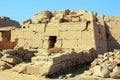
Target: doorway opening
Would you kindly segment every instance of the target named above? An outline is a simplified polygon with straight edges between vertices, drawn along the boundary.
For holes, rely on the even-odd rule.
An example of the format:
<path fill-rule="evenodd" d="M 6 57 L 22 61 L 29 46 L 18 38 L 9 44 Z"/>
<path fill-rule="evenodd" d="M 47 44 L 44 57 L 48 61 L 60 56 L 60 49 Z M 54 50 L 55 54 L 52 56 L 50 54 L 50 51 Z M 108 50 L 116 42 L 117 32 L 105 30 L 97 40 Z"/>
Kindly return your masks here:
<path fill-rule="evenodd" d="M 1 34 L 2 32 L 1 37 L 2 35 L 2 41 L 6 42 L 10 41 L 11 33 L 10 31 L 2 31 Z"/>
<path fill-rule="evenodd" d="M 55 44 L 57 40 L 57 37 L 55 36 L 49 36 L 49 46 L 48 47 L 49 49 L 55 47 Z"/>

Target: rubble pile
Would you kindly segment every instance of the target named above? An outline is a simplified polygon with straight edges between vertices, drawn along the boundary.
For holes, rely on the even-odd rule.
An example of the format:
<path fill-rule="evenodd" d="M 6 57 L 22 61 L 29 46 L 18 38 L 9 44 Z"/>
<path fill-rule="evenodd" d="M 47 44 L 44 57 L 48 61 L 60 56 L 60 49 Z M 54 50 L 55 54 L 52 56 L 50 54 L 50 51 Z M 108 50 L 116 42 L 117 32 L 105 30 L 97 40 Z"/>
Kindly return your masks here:
<path fill-rule="evenodd" d="M 95 76 L 105 78 L 109 78 L 120 79 L 120 50 L 114 50 L 114 52 L 107 52 L 102 55 L 103 54 L 99 54 L 98 56 L 99 57 L 95 59 L 91 64 L 90 70 L 85 72 L 85 74 L 91 76 Z"/>
<path fill-rule="evenodd" d="M 17 49 L 10 49 L 4 50 L 1 52 L 0 53 L 0 70 L 10 69 L 11 68 L 22 62 L 30 62 L 32 57 L 35 55 L 30 51 L 26 50 L 28 49 L 19 48 Z"/>
<path fill-rule="evenodd" d="M 32 57 L 31 62 L 31 63 L 24 64 L 20 64 L 14 67 L 13 70 L 14 71 L 21 73 L 32 74 L 44 76 L 48 76 L 54 74 L 64 72 L 69 70 L 74 69 L 77 67 L 78 67 L 87 62 L 89 62 L 93 61 L 96 56 L 94 51 L 88 51 L 76 52 L 73 50 L 69 50 L 63 53 L 53 53 L 53 54 L 48 52 L 40 53 L 35 53 L 35 57 Z"/>
<path fill-rule="evenodd" d="M 62 10 L 58 12 L 54 11 L 42 11 L 34 15 L 33 19 L 31 20 L 33 24 L 34 23 L 45 23 L 50 22 L 57 23 L 68 22 L 72 22 L 76 21 L 74 22 L 78 21 L 77 22 L 81 21 L 85 21 L 87 20 L 83 18 L 87 18 L 88 21 L 90 19 L 88 18 L 90 17 L 86 16 L 90 14 L 90 12 L 83 10 L 79 10 L 71 11 L 68 9 L 62 9 Z M 23 24 L 26 24 L 27 23 L 25 20 Z M 80 18 L 81 16 L 81 20 Z"/>

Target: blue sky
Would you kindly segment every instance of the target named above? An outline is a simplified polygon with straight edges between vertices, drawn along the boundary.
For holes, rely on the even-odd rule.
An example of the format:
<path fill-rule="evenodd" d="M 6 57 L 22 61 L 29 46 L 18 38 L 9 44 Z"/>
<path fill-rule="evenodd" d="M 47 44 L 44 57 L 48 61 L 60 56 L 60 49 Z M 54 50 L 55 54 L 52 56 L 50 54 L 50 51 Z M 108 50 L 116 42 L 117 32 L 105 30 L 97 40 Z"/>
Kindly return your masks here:
<path fill-rule="evenodd" d="M 120 0 L 1 0 L 0 3 L 0 16 L 7 16 L 11 18 L 12 19 L 19 21 L 21 23 L 25 20 L 30 19 L 32 18 L 34 14 L 43 10 L 45 10 L 58 11 L 62 9 L 79 10 L 86 10 L 96 12 L 99 14 L 103 14 L 107 16 L 120 16 Z"/>

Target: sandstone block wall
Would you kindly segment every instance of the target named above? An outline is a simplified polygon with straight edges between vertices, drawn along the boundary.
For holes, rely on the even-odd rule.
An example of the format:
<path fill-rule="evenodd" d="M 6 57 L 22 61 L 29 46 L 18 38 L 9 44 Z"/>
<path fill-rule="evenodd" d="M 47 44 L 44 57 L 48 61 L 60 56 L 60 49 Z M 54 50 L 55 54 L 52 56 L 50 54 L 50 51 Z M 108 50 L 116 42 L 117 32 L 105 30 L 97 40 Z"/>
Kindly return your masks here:
<path fill-rule="evenodd" d="M 53 23 L 48 23 L 46 28 L 45 30 L 45 26 L 44 24 L 40 24 L 36 26 L 36 25 L 31 24 L 29 28 L 23 28 L 20 30 L 21 29 L 12 30 L 12 32 L 11 37 L 12 35 L 11 41 L 13 41 L 17 38 L 19 39 L 18 44 L 18 46 L 22 47 L 26 47 L 28 49 L 32 48 L 35 49 L 39 49 L 43 48 L 48 49 L 50 44 L 49 45 L 50 41 L 49 38 L 55 36 L 56 38 L 56 42 L 54 43 L 54 47 L 58 47 L 60 48 L 67 49 L 74 48 L 78 50 L 82 50 L 89 49 L 95 47 L 93 38 L 94 38 L 93 28 L 92 25 L 89 25 L 88 29 L 85 31 L 81 31 L 84 30 L 86 26 L 86 22 L 70 22 L 72 23 L 68 22 L 70 23 L 57 23 L 51 24 Z M 18 34 L 15 34 L 16 33 Z"/>
<path fill-rule="evenodd" d="M 30 20 L 24 21 L 22 28 L 23 29 L 18 29 L 12 30 L 12 36 L 11 41 L 14 41 L 17 37 L 19 40 L 18 39 L 18 44 L 17 46 L 23 47 L 29 49 L 48 49 L 54 47 L 56 47 L 64 49 L 69 49 L 73 48 L 77 50 L 84 50 L 94 48 L 96 48 L 94 36 L 94 26 L 93 24 L 94 16 L 92 12 L 89 12 L 81 10 L 71 11 L 71 12 L 68 10 L 63 10 L 58 13 L 54 13 L 54 16 L 52 12 L 48 11 L 43 11 L 35 15 L 32 20 Z M 60 20 L 57 22 L 55 21 Z M 16 33 L 18 34 L 15 34 Z M 22 36 L 23 35 L 25 36 Z"/>
<path fill-rule="evenodd" d="M 94 22 L 94 28 L 95 36 L 96 50 L 99 54 L 100 52 L 100 54 L 108 51 L 108 46 L 107 39 L 106 35 L 107 37 L 106 33 L 106 29 L 104 19 L 104 15 L 96 15 L 96 20 Z"/>
<path fill-rule="evenodd" d="M 92 61 L 96 56 L 96 52 L 95 54 L 93 49 L 90 50 L 86 50 L 81 52 L 76 52 L 72 50 L 69 50 L 63 53 L 51 54 L 47 52 L 41 53 L 37 52 L 39 53 L 35 53 L 35 56 L 31 58 L 31 63 L 25 64 L 27 65 L 23 64 L 20 64 L 14 67 L 13 70 L 14 71 L 21 73 L 31 74 L 44 76 L 48 76 L 56 73 L 69 71 L 70 70 L 74 68 L 74 69 L 81 66 L 83 63 L 87 63 Z"/>
<path fill-rule="evenodd" d="M 22 28 L 20 28 L 12 29 L 10 33 L 10 42 L 15 42 L 17 46 L 26 48 L 27 49 L 37 49 L 35 50 L 42 49 L 48 49 L 53 47 L 57 47 L 63 49 L 69 49 L 73 48 L 76 50 L 84 50 L 93 48 L 97 50 L 95 51 L 98 53 L 103 53 L 109 51 L 107 50 L 111 51 L 114 49 L 119 49 L 120 47 L 119 42 L 120 44 L 119 35 L 119 31 L 120 17 L 108 17 L 101 15 L 95 15 L 91 12 L 89 12 L 82 10 L 71 11 L 67 9 L 63 10 L 62 10 L 59 12 L 41 11 L 41 12 L 34 15 L 33 19 L 27 20 L 23 22 Z M 9 20 L 9 18 L 4 17 L 0 17 L 4 20 L 10 21 Z"/>
<path fill-rule="evenodd" d="M 10 41 L 13 36 L 11 36 L 11 30 L 15 29 L 16 28 L 20 28 L 20 24 L 16 21 L 12 20 L 11 19 L 7 17 L 1 16 L 0 19 L 0 50 L 5 49 L 9 49 L 14 48 L 17 43 L 17 40 L 15 40 L 11 42 Z"/>
<path fill-rule="evenodd" d="M 0 50 L 9 49 L 13 49 L 17 44 L 18 43 L 18 39 L 17 38 L 13 41 L 9 41 L 11 40 L 11 31 L 9 30 L 5 31 L 7 30 L 1 31 L 0 29 Z"/>
<path fill-rule="evenodd" d="M 120 49 L 120 35 L 119 37 L 120 31 L 120 16 L 107 16 L 109 17 L 105 17 L 104 20 L 106 24 L 107 35 L 108 47 L 109 51 L 113 51 L 115 49 Z"/>

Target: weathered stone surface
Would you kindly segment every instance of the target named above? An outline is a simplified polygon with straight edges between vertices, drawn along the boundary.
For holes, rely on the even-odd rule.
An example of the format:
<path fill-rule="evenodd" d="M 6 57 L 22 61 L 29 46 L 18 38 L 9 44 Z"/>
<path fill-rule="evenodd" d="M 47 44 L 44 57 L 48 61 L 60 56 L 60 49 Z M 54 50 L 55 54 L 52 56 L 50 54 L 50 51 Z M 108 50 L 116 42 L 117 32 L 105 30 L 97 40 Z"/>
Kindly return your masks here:
<path fill-rule="evenodd" d="M 32 20 L 31 19 L 27 19 L 29 20 L 23 21 L 23 25 L 26 24 L 32 24 Z M 24 25 L 23 28 L 25 28 Z"/>
<path fill-rule="evenodd" d="M 75 14 L 70 14 L 69 15 L 70 11 L 71 10 L 66 9 L 62 10 L 58 13 L 54 12 L 55 13 L 53 17 L 52 12 L 48 11 L 43 11 L 35 15 L 33 19 L 32 20 L 33 23 L 29 24 L 25 24 L 23 25 L 25 29 L 16 29 L 12 31 L 12 33 L 17 32 L 19 33 L 12 35 L 13 36 L 12 40 L 14 40 L 16 37 L 19 38 L 19 41 L 17 46 L 24 47 L 28 49 L 43 49 L 43 48 L 47 49 L 49 45 L 49 37 L 52 36 L 56 36 L 58 39 L 55 44 L 54 47 L 67 48 L 74 48 L 80 50 L 80 49 L 91 48 L 95 48 L 92 43 L 95 41 L 92 41 L 94 37 L 94 33 L 92 33 L 93 25 L 92 27 L 88 27 L 89 30 L 86 32 L 81 32 L 81 30 L 85 29 L 87 23 L 86 21 L 82 21 L 81 20 L 86 20 L 83 18 L 87 18 L 83 15 L 87 15 L 91 16 L 91 14 L 90 14 L 86 11 L 81 10 L 75 11 Z M 77 16 L 81 19 L 79 20 L 77 20 L 78 22 L 71 22 L 72 20 L 72 15 L 75 16 Z M 57 21 L 62 23 L 51 23 L 55 21 L 57 22 Z M 33 40 L 30 36 L 31 34 L 33 38 L 34 36 L 34 39 Z M 65 32 L 62 34 L 59 33 L 63 31 Z M 22 35 L 22 34 L 26 35 L 24 38 Z M 47 36 L 47 40 L 43 38 Z M 59 47 L 57 44 L 59 39 Z M 68 33 L 72 33 L 71 34 L 69 37 Z M 50 21 L 46 21 L 49 19 L 50 19 Z M 49 22 L 48 24 L 44 22 Z M 74 43 L 75 44 L 70 44 L 70 43 Z M 38 35 L 36 34 L 41 33 Z M 82 22 L 78 23 L 80 22 L 78 21 L 80 21 Z M 67 34 L 68 37 L 66 37 Z M 40 30 L 37 29 L 39 28 Z M 38 36 L 41 35 L 43 36 Z M 93 37 L 90 36 L 92 35 Z M 82 37 L 85 36 L 87 37 Z M 72 12 L 74 13 L 74 11 Z M 41 27 L 39 27 L 40 25 Z M 42 27 L 42 29 L 40 28 Z M 19 32 L 20 30 L 20 34 Z M 74 30 L 76 31 L 73 31 Z M 77 35 L 78 34 L 80 35 Z M 65 35 L 65 38 L 64 36 Z M 90 40 L 87 40 L 88 39 Z M 84 44 L 85 43 L 87 44 Z"/>
<path fill-rule="evenodd" d="M 105 77 L 109 77 L 117 79 L 119 79 L 120 78 L 119 74 L 120 76 L 120 67 L 119 54 L 119 50 L 115 50 L 114 52 L 107 52 L 101 55 L 102 54 L 98 55 L 98 56 L 91 64 L 90 70 L 87 72 L 93 74 L 91 76 Z M 92 70 L 92 73 L 91 72 Z"/>
<path fill-rule="evenodd" d="M 3 61 L 7 62 L 11 64 L 16 64 L 22 62 L 22 59 L 19 58 L 11 55 L 5 54 L 7 55 L 5 55 L 0 59 Z"/>
<path fill-rule="evenodd" d="M 53 74 L 55 72 L 52 70 L 56 68 L 53 68 L 51 70 L 52 64 L 48 62 L 45 63 L 43 62 L 35 62 L 34 64 L 27 66 L 27 74 L 36 74 L 46 76 L 50 74 Z"/>
<path fill-rule="evenodd" d="M 3 54 L 15 55 L 16 55 L 17 51 L 16 53 L 16 50 L 10 49 L 6 49 L 8 50 L 5 50 L 4 49 Z"/>
<path fill-rule="evenodd" d="M 47 61 L 48 59 L 47 55 L 46 57 L 44 56 L 35 56 L 37 57 L 33 57 L 31 60 L 32 62 L 41 61 Z"/>
<path fill-rule="evenodd" d="M 27 70 L 27 74 L 40 74 L 41 73 L 40 66 L 35 66 L 29 65 L 31 66 L 28 66 L 26 70 Z"/>
<path fill-rule="evenodd" d="M 105 65 L 102 66 L 100 65 L 93 68 L 93 76 L 96 76 L 106 78 L 110 77 L 110 72 L 109 68 Z"/>
<path fill-rule="evenodd" d="M 91 71 L 85 71 L 84 74 L 88 76 L 92 76 L 93 72 Z"/>
<path fill-rule="evenodd" d="M 35 15 L 33 19 L 33 23 L 42 23 L 49 22 L 52 16 L 52 13 L 49 11 L 41 11 L 40 13 L 36 14 Z"/>
<path fill-rule="evenodd" d="M 2 61 L 0 61 L 0 70 L 3 70 L 11 68 L 10 67 L 6 62 Z"/>
<path fill-rule="evenodd" d="M 20 73 L 27 73 L 27 70 L 26 72 L 27 66 L 31 65 L 28 63 L 29 64 L 24 63 L 20 63 L 22 64 L 19 64 L 16 66 L 12 68 L 12 72 L 13 71 Z"/>
<path fill-rule="evenodd" d="M 43 75 L 45 76 L 54 74 L 60 72 L 62 72 L 73 69 L 74 68 L 78 65 L 82 64 L 83 63 L 92 61 L 91 58 L 93 59 L 94 58 L 93 55 L 94 54 L 96 53 L 89 54 L 89 51 L 85 52 L 87 51 L 82 52 L 84 51 L 80 52 L 75 52 L 75 51 L 74 49 L 70 49 L 63 53 L 53 53 L 48 55 L 48 53 L 42 53 L 36 56 L 31 59 L 32 63 L 31 66 L 28 66 L 28 73 L 31 74 L 38 74 Z M 38 70 L 34 70 L 36 71 L 32 73 L 31 68 L 35 69 L 34 68 Z M 87 55 L 89 56 L 86 56 Z M 88 58 L 85 58 L 86 57 Z M 81 62 L 82 61 L 84 62 Z M 40 71 L 42 72 L 39 72 Z"/>
<path fill-rule="evenodd" d="M 64 9 L 60 11 L 60 14 L 67 15 L 69 15 L 70 11 L 71 10 L 65 9 Z"/>
<path fill-rule="evenodd" d="M 57 38 L 54 47 L 67 48 L 74 48 L 77 50 L 81 50 L 89 48 L 95 48 L 97 53 L 103 53 L 107 51 L 108 51 L 108 49 L 112 51 L 115 47 L 116 49 L 120 47 L 119 44 L 120 43 L 118 33 L 119 35 L 119 17 L 113 16 L 115 17 L 109 16 L 111 17 L 100 15 L 95 15 L 91 12 L 80 10 L 71 11 L 67 9 L 64 9 L 59 12 L 43 11 L 34 15 L 33 19 L 25 21 L 22 28 L 18 29 L 13 28 L 11 32 L 11 29 L 9 30 L 12 35 L 8 37 L 11 37 L 9 41 L 16 41 L 14 40 L 18 38 L 20 40 L 15 44 L 15 42 L 11 42 L 9 46 L 6 41 L 4 44 L 2 41 L 2 49 L 6 47 L 7 44 L 7 48 L 12 48 L 17 45 L 17 46 L 24 47 L 28 49 L 33 49 L 31 48 L 38 49 L 43 49 L 43 48 L 47 49 L 49 45 L 49 37 L 52 36 L 56 36 Z M 6 17 L 1 17 L 0 20 L 5 20 L 9 21 L 10 19 Z M 5 38 L 6 33 L 0 32 L 1 36 L 0 40 L 3 40 L 2 33 Z M 48 38 L 47 40 L 43 38 L 46 36 L 47 33 Z M 3 29 L 1 29 L 1 31 L 8 30 L 5 28 Z M 59 47 L 57 44 L 56 46 L 58 39 L 59 41 Z M 108 39 L 106 38 L 107 34 L 109 35 Z M 109 45 L 107 48 L 107 40 Z M 63 32 L 64 31 L 63 35 L 59 33 Z M 48 34 L 50 33 L 56 33 L 54 34 Z M 12 22 L 11 23 L 9 26 L 11 26 Z M 3 22 L 1 22 L 1 26 Z M 112 39 L 112 37 L 111 35 L 113 35 L 113 37 Z M 32 37 L 29 36 L 33 35 L 32 36 Z M 34 38 L 34 39 L 32 38 L 33 36 Z M 92 21 L 94 20 L 95 22 Z M 61 23 L 56 23 L 59 22 Z M 40 33 L 39 35 L 37 34 Z M 65 39 L 64 37 L 65 34 Z M 34 43 L 29 43 L 32 42 Z M 52 25 L 49 25 L 50 24 Z M 42 27 L 39 27 L 40 26 Z M 69 34 L 71 35 L 68 35 Z M 77 35 L 78 34 L 80 35 Z M 24 35 L 26 36 L 23 36 Z M 73 44 L 70 44 L 71 43 Z"/>
<path fill-rule="evenodd" d="M 53 64 L 56 64 L 61 63 L 62 59 L 61 58 L 61 54 L 57 54 L 59 55 L 52 56 L 48 58 L 48 62 L 53 62 Z"/>
<path fill-rule="evenodd" d="M 110 77 L 116 79 L 120 79 L 120 67 L 116 67 L 112 70 L 114 71 L 110 74 Z"/>
<path fill-rule="evenodd" d="M 18 55 L 19 54 L 21 55 L 26 54 L 30 52 L 26 49 L 23 49 L 23 47 L 19 47 L 18 49 L 15 49 Z"/>

